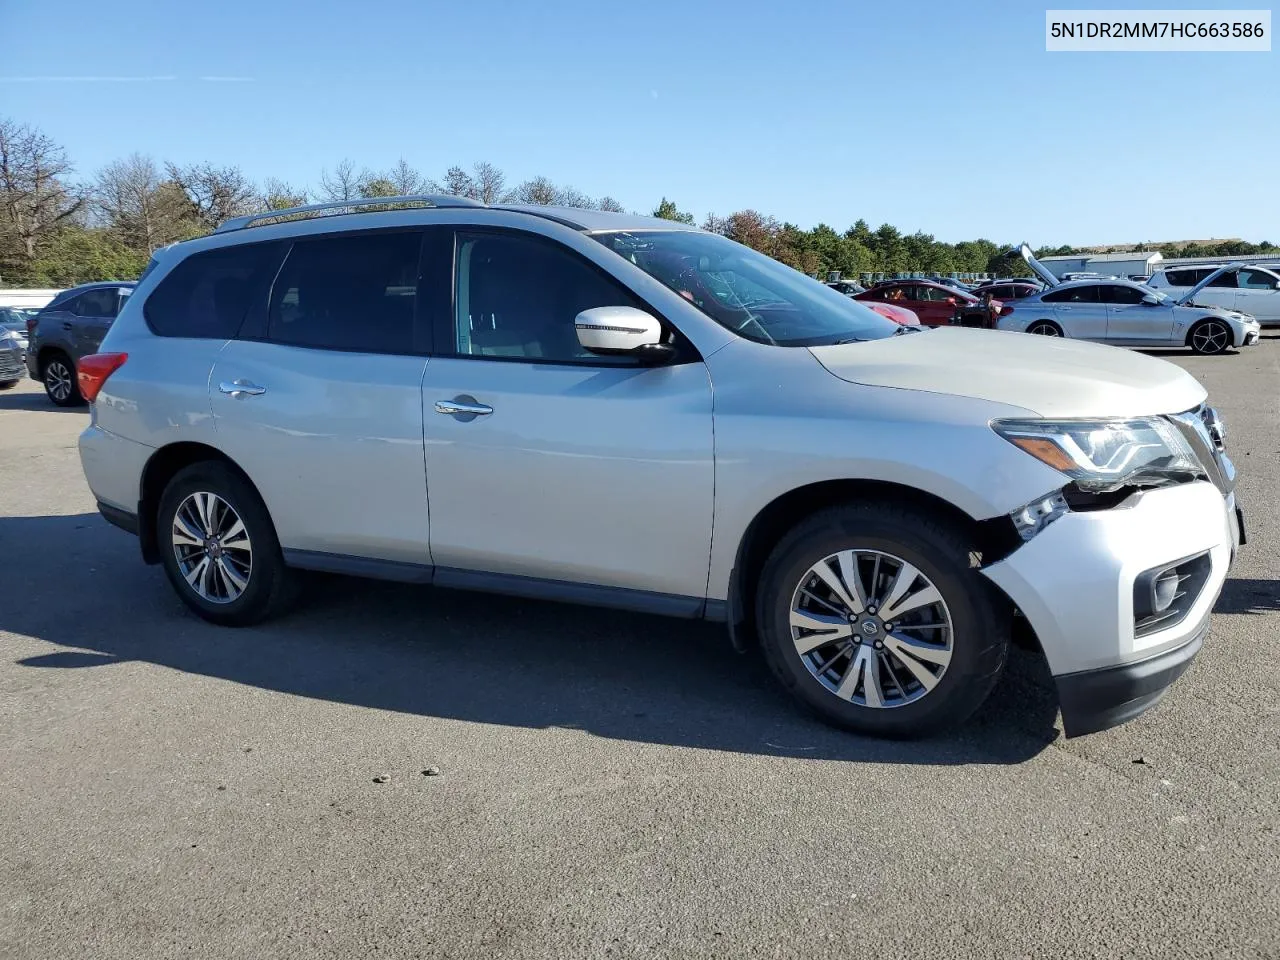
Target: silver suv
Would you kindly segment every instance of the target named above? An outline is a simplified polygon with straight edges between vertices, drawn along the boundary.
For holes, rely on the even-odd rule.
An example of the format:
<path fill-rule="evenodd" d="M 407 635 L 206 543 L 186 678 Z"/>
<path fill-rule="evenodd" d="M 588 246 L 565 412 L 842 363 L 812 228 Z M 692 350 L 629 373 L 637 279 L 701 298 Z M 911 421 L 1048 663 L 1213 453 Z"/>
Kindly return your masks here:
<path fill-rule="evenodd" d="M 79 444 L 86 478 L 108 520 L 138 535 L 145 561 L 162 564 L 179 597 L 200 616 L 223 625 L 252 625 L 287 605 L 297 569 L 319 570 L 724 621 L 738 646 L 758 643 L 782 686 L 827 720 L 864 733 L 923 735 L 963 721 L 986 699 L 1003 667 L 1016 614 L 1032 627 L 1056 680 L 1068 736 L 1124 722 L 1155 701 L 1195 655 L 1242 532 L 1223 429 L 1196 380 L 1168 362 L 1108 347 L 971 329 L 906 329 L 800 273 L 722 237 L 668 221 L 574 209 L 484 206 L 449 196 L 299 209 L 239 220 L 158 253 L 95 355 L 80 360 L 79 384 L 93 411 Z"/>

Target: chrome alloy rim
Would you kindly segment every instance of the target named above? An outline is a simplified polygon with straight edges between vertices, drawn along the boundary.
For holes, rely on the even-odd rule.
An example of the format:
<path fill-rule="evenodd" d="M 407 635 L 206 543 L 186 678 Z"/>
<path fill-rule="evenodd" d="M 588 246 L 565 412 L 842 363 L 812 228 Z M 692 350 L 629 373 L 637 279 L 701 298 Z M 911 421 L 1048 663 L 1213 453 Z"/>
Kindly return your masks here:
<path fill-rule="evenodd" d="M 1050 324 L 1044 323 L 1033 326 L 1029 332 L 1036 335 L 1056 337 L 1060 335 L 1057 328 Z"/>
<path fill-rule="evenodd" d="M 252 570 L 252 546 L 246 529 L 240 517 L 225 500 L 213 493 L 197 492 L 185 498 L 174 514 L 171 536 L 174 553 L 179 570 L 190 586 L 202 599 L 219 604 L 231 603 L 241 596 L 248 584 Z"/>
<path fill-rule="evenodd" d="M 1225 324 L 1218 321 L 1208 321 L 1196 328 L 1192 335 L 1193 345 L 1198 352 L 1207 353 L 1218 352 L 1225 348 L 1229 341 L 1229 332 Z"/>
<path fill-rule="evenodd" d="M 940 592 L 920 570 L 898 557 L 877 550 L 846 550 L 827 557 L 808 569 L 793 593 L 789 623 L 795 649 L 810 674 L 833 694 L 858 705 L 873 708 L 891 708 L 915 702 L 934 690 L 946 672 L 953 653 L 953 629 L 950 614 Z"/>
<path fill-rule="evenodd" d="M 58 400 L 65 400 L 70 396 L 72 388 L 71 374 L 65 365 L 60 361 L 55 360 L 46 365 L 45 372 L 45 383 L 51 395 Z"/>

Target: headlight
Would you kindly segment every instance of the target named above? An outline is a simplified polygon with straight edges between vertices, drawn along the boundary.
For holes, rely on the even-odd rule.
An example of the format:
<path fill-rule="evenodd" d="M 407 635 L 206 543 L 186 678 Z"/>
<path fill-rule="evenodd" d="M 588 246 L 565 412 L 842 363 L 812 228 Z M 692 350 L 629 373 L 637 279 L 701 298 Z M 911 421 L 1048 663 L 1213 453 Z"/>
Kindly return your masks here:
<path fill-rule="evenodd" d="M 1082 490 L 1105 492 L 1125 486 L 1153 486 L 1190 481 L 1205 476 L 1204 469 L 1177 429 L 1165 419 L 1156 417 L 1119 420 L 998 420 L 991 424 L 998 434 L 1038 460 L 1072 478 Z"/>

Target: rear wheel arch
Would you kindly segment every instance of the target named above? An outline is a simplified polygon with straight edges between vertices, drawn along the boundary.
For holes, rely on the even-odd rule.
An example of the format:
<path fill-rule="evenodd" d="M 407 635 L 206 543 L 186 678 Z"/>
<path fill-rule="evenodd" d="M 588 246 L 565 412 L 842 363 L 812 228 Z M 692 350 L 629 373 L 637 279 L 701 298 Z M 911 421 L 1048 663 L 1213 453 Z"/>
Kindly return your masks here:
<path fill-rule="evenodd" d="M 770 553 L 789 531 L 815 514 L 843 504 L 872 502 L 899 505 L 959 526 L 970 535 L 975 546 L 974 563 L 991 563 L 1011 553 L 1021 542 L 1010 520 L 1005 516 L 980 521 L 939 496 L 918 488 L 886 481 L 841 479 L 818 482 L 799 487 L 777 497 L 756 514 L 739 541 L 728 588 L 727 616 L 737 647 L 745 649 L 754 615 L 756 590 Z"/>
<path fill-rule="evenodd" d="M 213 446 L 197 442 L 184 441 L 173 443 L 157 449 L 147 461 L 140 480 L 138 514 L 139 538 L 144 560 L 149 564 L 160 563 L 159 543 L 156 536 L 157 514 L 164 491 L 172 478 L 183 469 L 198 462 L 217 462 L 225 464 L 237 473 L 251 486 L 261 499 L 261 495 L 245 471 L 227 455 Z"/>

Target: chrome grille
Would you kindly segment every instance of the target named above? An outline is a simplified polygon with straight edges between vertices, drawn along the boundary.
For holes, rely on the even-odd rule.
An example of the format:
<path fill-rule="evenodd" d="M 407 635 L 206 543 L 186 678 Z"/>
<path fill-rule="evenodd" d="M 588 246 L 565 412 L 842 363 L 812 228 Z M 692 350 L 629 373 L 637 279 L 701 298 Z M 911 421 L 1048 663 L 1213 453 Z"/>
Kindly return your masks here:
<path fill-rule="evenodd" d="M 22 378 L 26 372 L 19 350 L 15 349 L 4 349 L 0 346 L 0 381 L 5 382 Z"/>
<path fill-rule="evenodd" d="M 1234 488 L 1235 470 L 1224 449 L 1225 428 L 1217 414 L 1211 407 L 1203 404 L 1197 408 L 1178 414 L 1172 415 L 1168 418 L 1178 429 L 1204 468 L 1209 478 L 1225 497 Z"/>

